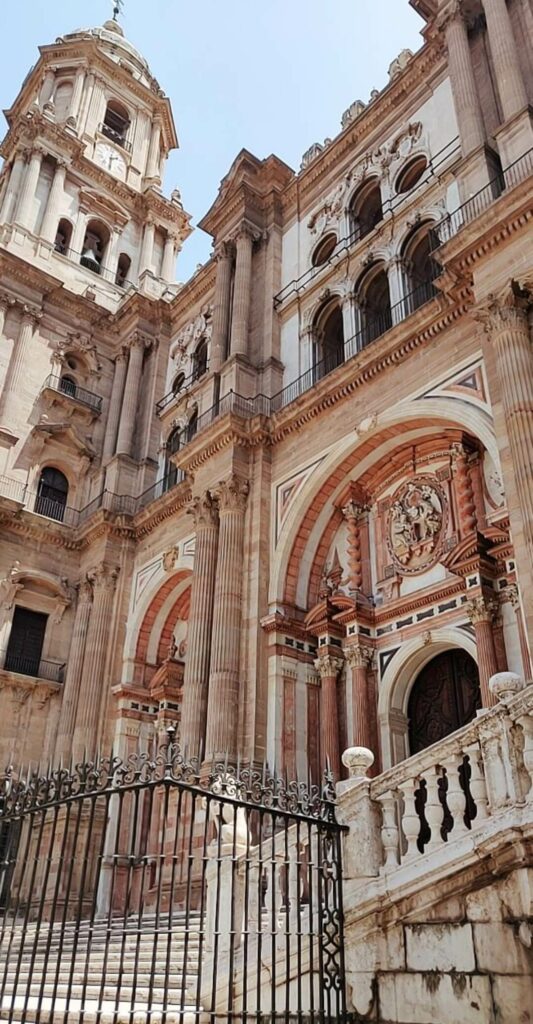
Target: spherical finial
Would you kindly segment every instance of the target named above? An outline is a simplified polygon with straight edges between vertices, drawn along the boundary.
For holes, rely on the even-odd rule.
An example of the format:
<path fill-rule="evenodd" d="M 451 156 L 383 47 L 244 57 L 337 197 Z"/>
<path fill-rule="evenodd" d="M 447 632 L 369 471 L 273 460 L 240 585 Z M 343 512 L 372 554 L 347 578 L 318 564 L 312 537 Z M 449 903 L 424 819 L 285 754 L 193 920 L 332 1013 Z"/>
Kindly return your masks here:
<path fill-rule="evenodd" d="M 523 689 L 525 685 L 524 681 L 518 674 L 507 671 L 494 674 L 489 680 L 489 688 L 492 694 L 501 702 L 505 703 L 513 697 Z"/>
<path fill-rule="evenodd" d="M 103 28 L 107 31 L 113 33 L 122 37 L 124 37 L 124 32 L 122 28 L 118 22 L 114 19 L 110 19 L 103 23 Z"/>
<path fill-rule="evenodd" d="M 351 779 L 355 779 L 366 778 L 368 771 L 374 762 L 374 755 L 368 748 L 357 746 L 346 749 L 343 753 L 341 760 L 344 765 L 348 770 Z"/>

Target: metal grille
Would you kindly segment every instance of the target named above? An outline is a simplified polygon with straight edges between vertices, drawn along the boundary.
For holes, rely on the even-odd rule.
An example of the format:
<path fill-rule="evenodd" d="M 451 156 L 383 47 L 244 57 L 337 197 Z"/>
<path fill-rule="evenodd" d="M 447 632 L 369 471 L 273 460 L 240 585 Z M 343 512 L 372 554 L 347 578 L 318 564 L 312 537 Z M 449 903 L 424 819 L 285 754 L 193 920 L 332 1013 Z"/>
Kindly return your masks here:
<path fill-rule="evenodd" d="M 0 805 L 2 924 L 0 935 L 0 1019 L 28 1021 L 164 1022 L 296 1020 L 328 1022 L 345 1018 L 341 868 L 341 826 L 336 822 L 331 781 L 326 779 L 323 789 L 273 778 L 266 770 L 185 761 L 171 734 L 154 755 L 133 754 L 125 762 L 113 757 L 19 780 L 8 772 Z"/>

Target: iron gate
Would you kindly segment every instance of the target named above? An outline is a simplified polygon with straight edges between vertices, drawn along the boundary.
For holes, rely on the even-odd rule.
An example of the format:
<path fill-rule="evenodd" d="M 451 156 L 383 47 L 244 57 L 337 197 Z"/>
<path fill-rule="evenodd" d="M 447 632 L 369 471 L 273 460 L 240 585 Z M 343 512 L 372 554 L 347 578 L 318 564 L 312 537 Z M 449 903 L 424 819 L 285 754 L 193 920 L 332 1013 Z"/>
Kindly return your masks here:
<path fill-rule="evenodd" d="M 341 850 L 341 826 L 335 821 L 334 789 L 327 778 L 323 788 L 275 779 L 265 771 L 216 763 L 207 769 L 195 760 L 185 761 L 171 731 L 154 756 L 136 753 L 124 760 L 112 757 L 17 780 L 8 773 L 0 806 L 2 921 L 0 935 L 0 1020 L 107 1022 L 196 1024 L 204 1021 L 289 1020 L 330 1022 L 345 1018 Z"/>

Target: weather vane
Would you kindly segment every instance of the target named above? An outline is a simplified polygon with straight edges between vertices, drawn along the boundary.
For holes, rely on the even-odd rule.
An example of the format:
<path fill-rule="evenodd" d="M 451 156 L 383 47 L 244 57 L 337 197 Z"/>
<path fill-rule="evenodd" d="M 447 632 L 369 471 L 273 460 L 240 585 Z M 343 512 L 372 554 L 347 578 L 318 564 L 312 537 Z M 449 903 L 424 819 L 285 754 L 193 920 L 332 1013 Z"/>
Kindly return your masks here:
<path fill-rule="evenodd" d="M 121 14 L 124 4 L 124 0 L 113 0 L 113 20 L 116 21 L 118 20 L 118 16 Z"/>

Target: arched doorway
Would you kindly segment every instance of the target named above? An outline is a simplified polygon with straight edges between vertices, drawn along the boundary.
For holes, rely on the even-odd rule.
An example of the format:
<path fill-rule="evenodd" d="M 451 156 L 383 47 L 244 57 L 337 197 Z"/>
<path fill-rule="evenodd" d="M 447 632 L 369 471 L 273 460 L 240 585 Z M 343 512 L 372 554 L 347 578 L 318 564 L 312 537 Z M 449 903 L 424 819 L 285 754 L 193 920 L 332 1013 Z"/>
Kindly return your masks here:
<path fill-rule="evenodd" d="M 417 753 L 470 722 L 481 705 L 478 668 L 472 657 L 465 650 L 453 649 L 439 654 L 426 664 L 417 677 L 411 691 L 408 704 L 409 754 Z"/>

